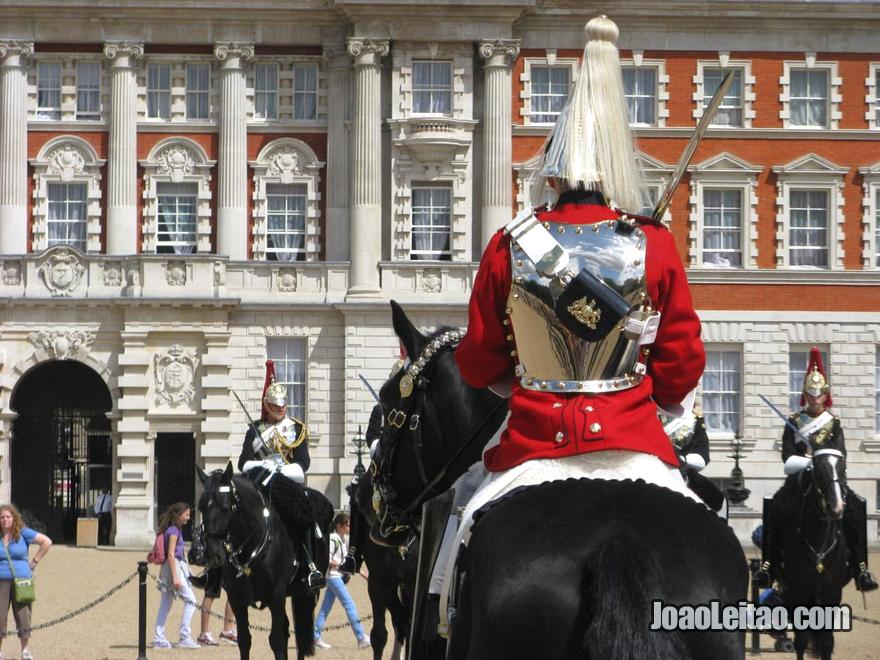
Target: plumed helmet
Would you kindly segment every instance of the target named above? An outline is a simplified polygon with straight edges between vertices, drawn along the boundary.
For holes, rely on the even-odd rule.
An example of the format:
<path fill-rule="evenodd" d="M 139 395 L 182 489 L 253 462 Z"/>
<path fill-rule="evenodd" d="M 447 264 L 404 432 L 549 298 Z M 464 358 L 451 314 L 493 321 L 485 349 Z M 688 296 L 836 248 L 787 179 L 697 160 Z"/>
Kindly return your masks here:
<path fill-rule="evenodd" d="M 822 394 L 828 394 L 825 406 L 830 407 L 832 403 L 829 385 L 822 362 L 821 353 L 817 347 L 812 347 L 803 385 L 801 401 L 801 406 L 805 405 L 805 395 L 807 394 L 816 397 Z"/>
<path fill-rule="evenodd" d="M 271 360 L 266 360 L 266 375 L 264 383 L 262 399 L 262 416 L 265 420 L 268 412 L 267 404 L 279 406 L 287 406 L 287 390 L 286 386 L 276 381 L 274 362 Z"/>

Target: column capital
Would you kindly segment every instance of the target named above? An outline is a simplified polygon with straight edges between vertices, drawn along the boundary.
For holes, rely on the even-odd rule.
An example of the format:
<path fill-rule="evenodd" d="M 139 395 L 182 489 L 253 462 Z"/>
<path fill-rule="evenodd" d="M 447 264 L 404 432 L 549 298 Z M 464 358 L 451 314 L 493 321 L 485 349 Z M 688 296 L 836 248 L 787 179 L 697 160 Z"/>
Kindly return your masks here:
<path fill-rule="evenodd" d="M 140 59 L 144 54 L 144 43 L 118 42 L 105 42 L 103 50 L 103 55 L 108 59 L 112 61 L 112 65 L 117 66 L 130 66 L 132 60 Z"/>
<path fill-rule="evenodd" d="M 347 50 L 349 55 L 354 58 L 354 62 L 355 66 L 366 65 L 378 65 L 380 59 L 385 56 L 390 52 L 390 42 L 386 39 L 373 39 L 357 37 L 350 37 L 347 43 Z"/>
<path fill-rule="evenodd" d="M 34 42 L 15 40 L 0 40 L 0 60 L 4 60 L 1 66 L 17 66 L 21 64 L 21 60 L 34 54 Z"/>
<path fill-rule="evenodd" d="M 222 68 L 227 69 L 232 69 L 239 68 L 242 60 L 249 60 L 253 58 L 254 54 L 254 48 L 253 44 L 242 44 L 235 42 L 221 42 L 214 45 L 214 54 L 215 58 L 222 62 Z"/>
<path fill-rule="evenodd" d="M 478 50 L 481 58 L 485 60 L 484 67 L 511 67 L 518 56 L 520 51 L 520 40 L 508 39 L 499 39 L 495 40 L 486 40 L 479 42 Z"/>

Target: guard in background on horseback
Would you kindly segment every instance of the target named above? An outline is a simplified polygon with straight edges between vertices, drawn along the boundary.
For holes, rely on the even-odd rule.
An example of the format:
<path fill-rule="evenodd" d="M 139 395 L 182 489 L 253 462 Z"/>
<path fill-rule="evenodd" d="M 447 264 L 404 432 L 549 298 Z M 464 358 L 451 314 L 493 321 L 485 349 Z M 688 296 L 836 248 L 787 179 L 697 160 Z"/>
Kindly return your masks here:
<path fill-rule="evenodd" d="M 663 411 L 658 411 L 658 415 L 666 433 L 673 445 L 681 463 L 682 475 L 690 488 L 714 511 L 720 512 L 724 503 L 724 494 L 714 483 L 700 474 L 710 461 L 710 447 L 704 418 L 701 410 L 689 404 L 683 407 L 692 410 L 678 417 L 670 415 Z M 696 394 L 692 392 L 689 398 Z"/>
<path fill-rule="evenodd" d="M 239 470 L 245 473 L 260 487 L 269 493 L 273 503 L 283 519 L 290 535 L 299 550 L 297 560 L 309 569 L 303 578 L 304 584 L 313 590 L 325 586 L 325 576 L 316 568 L 314 560 L 320 533 L 314 520 L 314 513 L 303 486 L 306 472 L 310 465 L 307 429 L 303 421 L 287 416 L 287 387 L 276 380 L 273 360 L 267 360 L 262 402 L 261 422 L 251 425 L 245 436 L 238 463 Z"/>
<path fill-rule="evenodd" d="M 819 350 L 812 347 L 802 390 L 801 403 L 802 408 L 789 416 L 782 438 L 782 459 L 784 463 L 784 473 L 789 476 L 800 474 L 803 470 L 811 468 L 811 454 L 820 449 L 836 449 L 846 455 L 843 430 L 839 417 L 831 413 L 832 397 Z M 868 569 L 866 501 L 851 490 L 848 485 L 843 484 L 845 491 L 845 505 L 842 521 L 842 527 L 850 553 L 849 561 L 857 589 L 864 592 L 876 590 L 879 584 Z M 757 585 L 763 588 L 770 586 L 775 578 L 783 560 L 780 540 L 775 532 L 776 522 L 773 515 L 772 498 L 765 498 L 763 514 L 762 562 L 760 570 L 755 573 L 754 579 Z"/>

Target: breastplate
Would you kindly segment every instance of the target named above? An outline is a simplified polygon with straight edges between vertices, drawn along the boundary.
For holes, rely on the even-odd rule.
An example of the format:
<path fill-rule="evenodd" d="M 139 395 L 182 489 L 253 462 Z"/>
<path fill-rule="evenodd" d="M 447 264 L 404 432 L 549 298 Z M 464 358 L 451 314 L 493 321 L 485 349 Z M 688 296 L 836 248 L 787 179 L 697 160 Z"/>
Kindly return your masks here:
<path fill-rule="evenodd" d="M 304 439 L 304 426 L 296 421 L 289 418 L 285 418 L 276 424 L 267 424 L 263 423 L 259 424 L 260 437 L 255 437 L 253 441 L 253 448 L 255 456 L 259 459 L 269 458 L 274 459 L 279 459 L 284 463 L 291 463 L 293 456 L 293 451 Z"/>
<path fill-rule="evenodd" d="M 828 422 L 806 434 L 809 440 L 809 449 L 813 450 L 821 448 L 833 431 L 833 423 L 834 419 L 832 416 Z M 802 429 L 814 421 L 814 418 L 808 415 L 805 411 L 801 410 L 795 417 L 794 422 L 798 429 Z M 797 434 L 795 438 L 796 442 L 806 444 L 803 438 L 802 434 Z"/>
<path fill-rule="evenodd" d="M 629 338 L 616 328 L 599 341 L 588 342 L 569 332 L 557 319 L 549 279 L 537 273 L 531 261 L 514 242 L 511 246 L 512 281 L 507 310 L 516 337 L 517 371 L 523 387 L 533 390 L 603 392 L 627 389 L 639 384 L 645 372 L 645 366 L 639 362 L 639 338 Z M 639 227 L 619 219 L 581 226 L 557 223 L 544 223 L 557 241 L 568 251 L 571 265 L 579 272 L 584 267 L 618 293 L 632 306 L 641 305 L 641 311 L 650 311 L 645 276 L 646 237 Z"/>

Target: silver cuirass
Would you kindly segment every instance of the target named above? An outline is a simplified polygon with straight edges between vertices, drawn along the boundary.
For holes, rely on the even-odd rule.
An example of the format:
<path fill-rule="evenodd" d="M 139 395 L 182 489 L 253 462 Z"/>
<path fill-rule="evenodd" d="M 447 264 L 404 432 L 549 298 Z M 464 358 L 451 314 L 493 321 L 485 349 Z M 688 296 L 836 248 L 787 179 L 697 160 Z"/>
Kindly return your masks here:
<path fill-rule="evenodd" d="M 284 464 L 292 462 L 293 458 L 293 450 L 307 438 L 304 425 L 297 420 L 286 417 L 274 425 L 262 421 L 258 426 L 260 437 L 254 437 L 252 447 L 256 458 L 261 460 L 268 459 Z"/>
<path fill-rule="evenodd" d="M 557 318 L 549 278 L 540 275 L 531 261 L 516 243 L 511 243 L 512 283 L 507 309 L 516 340 L 517 373 L 524 388 L 540 391 L 609 392 L 631 388 L 641 382 L 646 366 L 639 362 L 639 337 L 623 331 L 624 320 L 599 341 L 589 342 L 568 331 Z M 543 223 L 555 238 L 569 253 L 571 269 L 578 271 L 585 268 L 624 298 L 634 309 L 629 315 L 643 321 L 654 314 L 647 296 L 645 271 L 646 239 L 644 232 L 635 224 L 621 220 L 610 220 L 581 226 L 557 223 Z M 586 309 L 587 313 L 597 314 L 601 311 Z"/>

